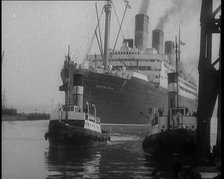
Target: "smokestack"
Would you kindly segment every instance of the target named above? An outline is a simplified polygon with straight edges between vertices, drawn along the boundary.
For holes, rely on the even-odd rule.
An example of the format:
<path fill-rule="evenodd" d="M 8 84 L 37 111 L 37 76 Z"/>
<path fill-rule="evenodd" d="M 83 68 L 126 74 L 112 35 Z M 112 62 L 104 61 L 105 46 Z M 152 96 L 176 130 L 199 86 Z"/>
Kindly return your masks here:
<path fill-rule="evenodd" d="M 148 46 L 148 31 L 149 17 L 147 15 L 143 14 L 137 14 L 135 17 L 135 47 L 141 50 L 145 50 Z"/>
<path fill-rule="evenodd" d="M 78 107 L 81 113 L 83 110 L 83 75 L 81 74 L 75 74 L 73 77 L 73 91 L 72 93 L 73 97 L 73 101 L 74 105 L 78 106 Z"/>
<path fill-rule="evenodd" d="M 165 55 L 167 55 L 169 63 L 173 65 L 174 67 L 175 58 L 174 43 L 173 41 L 165 41 Z"/>
<path fill-rule="evenodd" d="M 168 109 L 177 107 L 177 84 L 178 76 L 176 72 L 172 73 L 168 73 L 167 76 L 168 74 Z"/>
<path fill-rule="evenodd" d="M 157 50 L 158 54 L 164 54 L 163 50 L 163 46 L 164 32 L 162 30 L 156 29 L 152 31 L 152 48 L 155 48 Z"/>

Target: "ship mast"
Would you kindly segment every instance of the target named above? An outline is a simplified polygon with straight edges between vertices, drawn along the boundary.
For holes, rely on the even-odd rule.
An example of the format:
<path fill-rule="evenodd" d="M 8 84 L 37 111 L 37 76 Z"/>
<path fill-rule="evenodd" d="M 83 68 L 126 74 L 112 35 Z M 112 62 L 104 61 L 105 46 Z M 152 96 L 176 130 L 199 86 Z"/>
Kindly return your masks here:
<path fill-rule="evenodd" d="M 105 24 L 105 32 L 104 47 L 104 60 L 103 58 L 104 66 L 105 71 L 108 67 L 108 54 L 109 38 L 110 28 L 111 12 L 111 0 L 107 0 L 107 2 L 104 7 L 105 13 L 106 13 Z"/>

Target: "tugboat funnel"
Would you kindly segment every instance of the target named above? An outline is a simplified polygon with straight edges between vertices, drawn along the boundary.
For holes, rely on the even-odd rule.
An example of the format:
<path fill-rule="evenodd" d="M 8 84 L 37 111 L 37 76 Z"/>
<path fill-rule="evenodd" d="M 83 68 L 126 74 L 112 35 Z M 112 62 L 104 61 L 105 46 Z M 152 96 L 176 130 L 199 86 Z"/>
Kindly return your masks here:
<path fill-rule="evenodd" d="M 172 108 L 176 108 L 177 106 L 177 83 L 178 77 L 176 72 L 172 73 L 168 73 L 168 109 Z"/>
<path fill-rule="evenodd" d="M 73 101 L 74 105 L 76 105 L 81 113 L 82 111 L 83 113 L 83 75 L 81 74 L 75 74 L 73 77 L 73 91 L 72 93 L 73 97 Z"/>

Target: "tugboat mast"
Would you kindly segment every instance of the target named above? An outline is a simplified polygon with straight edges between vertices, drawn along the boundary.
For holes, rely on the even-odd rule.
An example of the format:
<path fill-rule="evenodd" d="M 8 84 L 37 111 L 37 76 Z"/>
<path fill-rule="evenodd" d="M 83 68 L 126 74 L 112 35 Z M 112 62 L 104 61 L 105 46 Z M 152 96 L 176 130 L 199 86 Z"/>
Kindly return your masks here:
<path fill-rule="evenodd" d="M 5 90 L 4 88 L 3 94 L 2 105 L 2 109 L 6 108 L 6 99 L 5 94 Z M 2 69 L 2 65 L 5 53 L 5 51 L 3 51 L 1 57 L 1 71 Z"/>
<path fill-rule="evenodd" d="M 175 50 L 176 56 L 176 63 L 175 61 L 176 67 L 174 68 L 176 68 L 175 72 L 169 73 L 168 74 L 168 115 L 167 126 L 167 130 L 170 130 L 170 123 L 172 119 L 173 121 L 173 115 L 178 115 L 176 114 L 178 111 L 179 113 L 179 99 L 178 84 L 179 86 L 178 77 L 178 63 L 180 60 L 180 51 L 179 53 L 180 45 L 180 33 L 179 35 L 179 44 L 178 46 L 177 40 L 177 36 L 175 36 L 175 46 L 176 52 Z M 177 109 L 175 114 L 174 111 L 171 109 L 175 108 Z"/>
<path fill-rule="evenodd" d="M 2 53 L 1 60 L 1 65 L 2 63 L 4 58 L 5 52 L 4 50 Z"/>
<path fill-rule="evenodd" d="M 178 76 L 179 76 L 178 71 L 178 66 L 180 59 L 180 51 L 179 47 L 180 49 L 180 44 L 177 44 L 177 35 L 175 39 L 176 43 L 176 68 L 177 82 L 176 81 L 177 87 L 177 107 L 176 105 L 177 109 L 178 112 L 179 108 L 179 94 L 178 90 L 179 86 L 178 87 L 179 83 Z M 179 34 L 179 38 L 180 38 L 180 34 Z M 180 33 L 180 31 L 178 32 Z M 179 40 L 180 43 L 180 39 Z"/>
<path fill-rule="evenodd" d="M 106 13 L 105 24 L 105 32 L 104 47 L 104 60 L 103 58 L 104 67 L 105 71 L 108 67 L 108 54 L 109 38 L 110 28 L 111 12 L 111 0 L 107 0 L 107 2 L 104 7 L 105 13 Z"/>
<path fill-rule="evenodd" d="M 69 96 L 69 80 L 70 82 L 69 75 L 69 69 L 70 55 L 70 46 L 68 46 L 68 55 L 66 57 L 66 62 L 65 60 L 66 64 L 65 62 L 66 68 L 65 66 L 66 72 L 65 70 L 66 76 L 66 84 L 65 99 L 66 111 L 66 115 L 65 117 L 67 121 L 68 117 L 68 110 Z"/>

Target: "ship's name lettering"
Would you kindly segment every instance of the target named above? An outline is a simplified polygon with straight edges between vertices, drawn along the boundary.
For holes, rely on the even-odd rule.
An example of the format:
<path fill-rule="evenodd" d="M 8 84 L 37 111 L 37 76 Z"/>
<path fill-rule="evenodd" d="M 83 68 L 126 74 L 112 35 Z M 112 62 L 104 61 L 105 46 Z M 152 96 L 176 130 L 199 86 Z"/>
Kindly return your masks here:
<path fill-rule="evenodd" d="M 96 88 L 100 88 L 104 89 L 113 90 L 113 87 L 102 85 L 96 85 Z"/>

